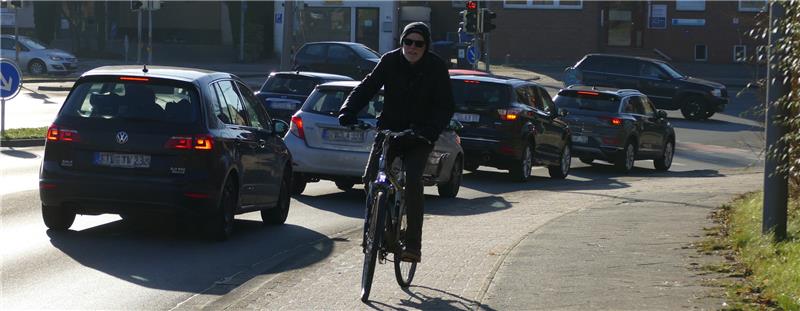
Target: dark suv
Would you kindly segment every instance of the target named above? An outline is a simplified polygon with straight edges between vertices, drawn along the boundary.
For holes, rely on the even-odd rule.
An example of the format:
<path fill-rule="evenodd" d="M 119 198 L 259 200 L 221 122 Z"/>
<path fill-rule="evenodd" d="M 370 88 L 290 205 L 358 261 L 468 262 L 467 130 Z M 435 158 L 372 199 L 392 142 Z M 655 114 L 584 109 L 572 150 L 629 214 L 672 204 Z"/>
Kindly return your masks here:
<path fill-rule="evenodd" d="M 328 82 L 354 80 L 346 76 L 324 73 L 299 71 L 291 72 L 274 72 L 270 74 L 256 95 L 263 103 L 267 111 L 273 118 L 277 118 L 289 123 L 292 116 L 301 106 L 308 96 L 314 89 L 317 85 Z"/>
<path fill-rule="evenodd" d="M 663 61 L 640 57 L 600 54 L 588 54 L 573 66 L 566 69 L 564 78 L 565 86 L 576 85 L 582 85 L 637 90 L 648 96 L 659 109 L 675 110 L 680 109 L 684 117 L 690 120 L 707 119 L 717 112 L 723 111 L 728 103 L 728 96 L 726 87 L 722 84 L 683 75 L 671 65 Z"/>
<path fill-rule="evenodd" d="M 559 110 L 569 112 L 565 118 L 572 129 L 573 156 L 579 157 L 581 161 L 588 164 L 597 159 L 605 160 L 615 164 L 618 170 L 626 174 L 633 168 L 635 160 L 652 159 L 656 169 L 664 171 L 670 169 L 675 149 L 675 131 L 668 121 L 666 111 L 656 110 L 648 97 L 638 91 L 629 89 L 618 89 L 578 86 L 572 86 L 559 92 L 554 101 Z"/>
<path fill-rule="evenodd" d="M 292 70 L 313 71 L 337 74 L 348 76 L 359 80 L 365 77 L 376 66 L 382 56 L 363 44 L 351 42 L 337 41 L 329 41 L 325 42 L 313 42 L 304 44 L 298 51 L 294 57 Z"/>
<path fill-rule="evenodd" d="M 567 124 L 563 121 L 549 95 L 542 87 L 535 83 L 521 80 L 482 76 L 451 76 L 451 80 L 456 106 L 453 118 L 463 123 L 463 128 L 458 131 L 465 154 L 465 169 L 476 170 L 480 164 L 508 170 L 515 180 L 526 181 L 531 175 L 532 166 L 538 164 L 547 166 L 551 177 L 560 179 L 568 176 L 571 160 L 570 131 Z"/>
<path fill-rule="evenodd" d="M 71 226 L 77 214 L 117 213 L 123 217 L 162 212 L 196 216 L 213 237 L 226 240 L 232 232 L 235 214 L 259 210 L 265 224 L 283 224 L 288 214 L 292 171 L 290 154 L 281 137 L 288 129 L 286 122 L 270 119 L 260 102 L 239 78 L 230 74 L 193 69 L 170 67 L 111 66 L 98 68 L 85 73 L 77 81 L 47 133 L 43 164 L 40 173 L 40 192 L 43 218 L 48 229 L 65 230 Z"/>

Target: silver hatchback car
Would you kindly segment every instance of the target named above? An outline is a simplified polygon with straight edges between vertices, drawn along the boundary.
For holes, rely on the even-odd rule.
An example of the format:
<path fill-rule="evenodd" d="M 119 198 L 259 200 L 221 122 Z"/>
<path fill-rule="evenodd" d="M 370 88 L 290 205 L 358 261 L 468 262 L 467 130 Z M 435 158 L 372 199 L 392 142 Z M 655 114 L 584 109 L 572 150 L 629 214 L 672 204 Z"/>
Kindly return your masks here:
<path fill-rule="evenodd" d="M 24 36 L 19 36 L 19 40 L 15 40 L 15 36 L 11 35 L 3 35 L 0 38 L 2 41 L 2 57 L 7 58 L 14 59 L 16 54 L 15 47 L 15 42 L 19 44 L 20 49 L 19 58 L 19 65 L 21 69 L 24 68 L 31 74 L 38 75 L 49 73 L 70 73 L 78 70 L 78 60 L 74 55 L 62 50 L 50 48 L 32 38 Z"/>
<path fill-rule="evenodd" d="M 361 177 L 365 168 L 376 132 L 374 128 L 364 130 L 358 129 L 353 130 L 339 125 L 337 117 L 340 108 L 349 94 L 360 81 L 339 81 L 318 85 L 305 102 L 300 110 L 292 116 L 289 132 L 285 135 L 284 140 L 292 155 L 293 161 L 293 194 L 301 194 L 309 182 L 315 182 L 322 179 L 334 181 L 339 189 L 348 190 L 358 183 L 362 183 Z M 437 141 L 429 159 L 423 178 L 426 186 L 437 185 L 440 196 L 447 197 L 456 197 L 461 184 L 463 163 L 463 151 L 460 145 L 460 137 L 454 132 L 460 128 L 461 124 L 453 120 Z M 382 109 L 384 97 L 381 91 L 360 113 L 359 119 L 374 126 Z"/>

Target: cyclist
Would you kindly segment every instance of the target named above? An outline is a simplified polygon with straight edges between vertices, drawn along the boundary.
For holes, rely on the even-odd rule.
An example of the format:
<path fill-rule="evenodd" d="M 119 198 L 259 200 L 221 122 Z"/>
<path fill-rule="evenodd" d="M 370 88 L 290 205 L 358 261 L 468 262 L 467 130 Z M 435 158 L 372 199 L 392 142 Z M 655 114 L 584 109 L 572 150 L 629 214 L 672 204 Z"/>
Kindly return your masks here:
<path fill-rule="evenodd" d="M 448 63 L 429 50 L 431 44 L 430 31 L 427 25 L 421 22 L 414 22 L 406 26 L 402 33 L 400 42 L 402 47 L 386 53 L 375 67 L 350 94 L 339 112 L 339 123 L 344 126 L 357 124 L 357 113 L 384 87 L 384 105 L 377 124 L 379 130 L 403 131 L 411 128 L 421 139 L 402 144 L 402 149 L 396 152 L 403 155 L 406 168 L 406 199 L 408 230 L 402 251 L 402 260 L 416 262 L 421 261 L 421 239 L 424 208 L 423 204 L 424 200 L 422 178 L 426 163 L 435 142 L 453 115 L 454 103 L 448 72 Z M 366 184 L 375 178 L 383 136 L 377 135 L 365 171 L 364 180 Z"/>

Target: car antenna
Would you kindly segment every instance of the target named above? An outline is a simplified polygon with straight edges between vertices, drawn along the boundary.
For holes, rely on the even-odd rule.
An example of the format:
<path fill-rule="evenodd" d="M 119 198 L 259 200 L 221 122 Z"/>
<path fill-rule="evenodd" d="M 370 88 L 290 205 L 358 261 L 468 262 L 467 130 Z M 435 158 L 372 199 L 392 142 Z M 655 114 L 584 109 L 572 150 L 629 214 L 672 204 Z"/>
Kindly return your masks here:
<path fill-rule="evenodd" d="M 144 73 L 148 73 L 149 70 L 148 69 L 146 66 L 146 64 L 143 64 L 143 67 L 142 72 Z"/>

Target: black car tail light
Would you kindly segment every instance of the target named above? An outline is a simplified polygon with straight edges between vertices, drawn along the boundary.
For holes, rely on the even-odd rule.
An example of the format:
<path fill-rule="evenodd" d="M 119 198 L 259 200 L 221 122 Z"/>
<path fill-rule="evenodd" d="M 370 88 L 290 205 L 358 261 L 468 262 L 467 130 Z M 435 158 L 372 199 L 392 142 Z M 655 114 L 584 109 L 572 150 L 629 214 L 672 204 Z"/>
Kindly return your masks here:
<path fill-rule="evenodd" d="M 303 124 L 302 118 L 298 116 L 292 116 L 291 121 L 291 123 L 290 132 L 296 136 L 301 139 L 305 139 Z"/>
<path fill-rule="evenodd" d="M 615 126 L 619 126 L 623 125 L 623 119 L 615 117 L 597 117 L 600 119 L 608 122 L 609 125 Z"/>
<path fill-rule="evenodd" d="M 80 141 L 80 137 L 78 131 L 57 126 L 56 124 L 53 124 L 48 128 L 46 137 L 48 141 L 56 142 L 54 141 L 67 142 L 75 142 Z"/>
<path fill-rule="evenodd" d="M 508 121 L 514 121 L 518 119 L 520 114 L 522 113 L 522 109 L 518 108 L 511 108 L 509 109 L 497 109 L 497 111 L 501 120 Z"/>
<path fill-rule="evenodd" d="M 165 144 L 165 148 L 169 149 L 188 150 L 192 149 L 197 150 L 201 150 L 205 151 L 213 149 L 213 137 L 209 135 L 201 134 L 203 135 L 185 136 L 174 136 L 169 138 Z"/>

